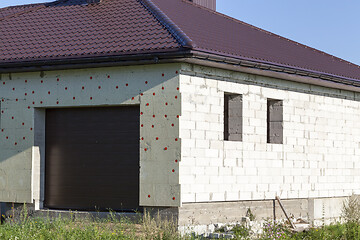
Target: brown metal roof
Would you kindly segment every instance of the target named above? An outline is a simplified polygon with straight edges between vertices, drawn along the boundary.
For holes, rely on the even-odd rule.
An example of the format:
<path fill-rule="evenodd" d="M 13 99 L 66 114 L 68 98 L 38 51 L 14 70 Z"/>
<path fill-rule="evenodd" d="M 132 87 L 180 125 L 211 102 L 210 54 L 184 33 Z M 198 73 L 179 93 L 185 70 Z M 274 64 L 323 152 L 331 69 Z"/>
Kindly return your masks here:
<path fill-rule="evenodd" d="M 317 73 L 325 73 L 342 77 L 356 79 L 360 79 L 360 67 L 356 65 L 325 53 L 271 33 L 227 16 L 193 4 L 188 1 L 170 0 L 152 0 L 169 18 L 173 20 L 180 29 L 196 44 L 195 49 L 213 53 L 253 60 L 260 62 L 274 64 L 280 66 L 286 66 L 303 70 L 310 70 Z"/>
<path fill-rule="evenodd" d="M 162 52 L 162 53 L 180 51 L 187 49 L 229 57 L 314 73 L 355 80 L 360 80 L 360 67 L 356 65 L 325 53 L 255 27 L 245 23 L 197 5 L 186 0 L 103 0 L 98 4 L 85 5 L 86 0 L 61 0 L 52 3 L 29 5 L 0 9 L 0 65 L 11 62 L 31 61 L 38 60 L 75 58 Z"/>
<path fill-rule="evenodd" d="M 182 47 L 159 22 L 136 0 L 105 0 L 99 4 L 84 5 L 87 1 L 79 0 L 70 0 L 68 1 L 59 1 L 52 4 L 39 4 L 33 8 L 24 6 L 2 9 L 0 13 L 5 17 L 0 21 L 0 62 L 9 62 L 29 60 L 89 56 L 97 56 L 113 54 L 125 54 L 131 52 L 145 52 L 162 51 Z M 19 9 L 24 9 L 25 13 L 19 14 Z"/>

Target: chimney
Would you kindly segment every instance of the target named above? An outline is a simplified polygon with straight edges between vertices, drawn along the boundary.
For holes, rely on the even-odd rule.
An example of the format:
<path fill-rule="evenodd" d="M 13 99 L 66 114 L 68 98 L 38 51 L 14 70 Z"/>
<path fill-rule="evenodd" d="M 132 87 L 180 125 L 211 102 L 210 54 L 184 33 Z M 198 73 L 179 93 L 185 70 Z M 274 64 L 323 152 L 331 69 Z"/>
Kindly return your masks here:
<path fill-rule="evenodd" d="M 216 11 L 216 0 L 189 0 L 194 3 L 210 9 Z"/>
<path fill-rule="evenodd" d="M 85 0 L 87 1 L 87 5 L 88 4 L 100 3 L 102 1 L 100 0 Z"/>

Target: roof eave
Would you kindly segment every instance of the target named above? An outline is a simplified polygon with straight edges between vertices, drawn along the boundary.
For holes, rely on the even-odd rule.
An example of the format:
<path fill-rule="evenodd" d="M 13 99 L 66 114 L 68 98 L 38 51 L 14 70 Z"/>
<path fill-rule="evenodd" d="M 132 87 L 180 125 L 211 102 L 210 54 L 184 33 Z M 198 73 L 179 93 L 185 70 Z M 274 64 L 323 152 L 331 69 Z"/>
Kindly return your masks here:
<path fill-rule="evenodd" d="M 39 71 L 65 70 L 70 69 L 95 68 L 106 67 L 121 66 L 138 65 L 162 63 L 174 62 L 174 59 L 179 59 L 192 57 L 190 50 L 182 49 L 178 51 L 170 51 L 146 53 L 127 54 L 108 56 L 100 56 L 82 57 L 70 58 L 48 59 L 41 59 L 29 61 L 20 61 L 0 63 L 0 74 L 3 73 L 34 72 Z"/>
<path fill-rule="evenodd" d="M 212 67 L 234 71 L 275 78 L 296 82 L 356 92 L 360 92 L 360 81 L 353 79 L 344 78 L 331 76 L 298 69 L 282 67 L 275 65 L 262 63 L 236 58 L 227 57 L 220 55 L 206 53 L 194 50 L 183 49 L 178 51 L 171 51 L 122 55 L 106 56 L 101 56 L 70 58 L 52 59 L 29 61 L 22 61 L 6 63 L 0 63 L 0 74 L 9 73 L 46 71 L 106 67 L 123 66 L 165 63 L 189 63 Z"/>
<path fill-rule="evenodd" d="M 360 92 L 360 80 L 336 76 L 323 73 L 319 73 L 308 70 L 294 68 L 275 65 L 276 64 L 262 63 L 257 61 L 253 61 L 223 56 L 224 55 L 211 54 L 193 50 L 192 52 L 193 56 L 191 59 L 187 59 L 186 62 L 195 64 L 204 65 L 211 67 L 220 68 L 240 72 L 286 80 L 296 82 L 319 86 L 356 92 Z"/>

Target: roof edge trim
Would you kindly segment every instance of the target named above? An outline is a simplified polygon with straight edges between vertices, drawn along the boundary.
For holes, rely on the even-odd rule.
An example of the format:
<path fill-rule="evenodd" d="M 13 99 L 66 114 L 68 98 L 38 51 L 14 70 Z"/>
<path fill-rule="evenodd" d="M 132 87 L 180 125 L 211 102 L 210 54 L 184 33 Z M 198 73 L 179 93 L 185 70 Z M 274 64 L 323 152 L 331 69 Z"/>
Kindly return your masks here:
<path fill-rule="evenodd" d="M 165 13 L 150 0 L 137 0 L 163 25 L 170 33 L 182 46 L 187 48 L 191 48 L 191 49 L 196 47 L 195 43 L 169 18 Z"/>
<path fill-rule="evenodd" d="M 191 51 L 195 54 L 194 55 L 207 60 L 210 60 L 238 65 L 246 67 L 262 69 L 263 70 L 269 70 L 275 72 L 282 72 L 301 76 L 305 76 L 327 80 L 341 83 L 342 84 L 351 85 L 355 86 L 360 87 L 360 80 L 347 77 L 343 76 L 335 75 L 328 73 L 312 70 L 288 66 L 269 62 L 266 61 L 256 60 L 244 57 L 237 57 L 230 55 L 221 55 L 218 53 L 196 49 Z"/>
<path fill-rule="evenodd" d="M 23 72 L 51 71 L 56 70 L 78 69 L 121 66 L 153 64 L 175 62 L 174 59 L 183 59 L 187 58 L 192 57 L 191 51 L 187 49 L 183 49 L 182 51 L 164 52 L 143 53 L 135 54 L 120 55 L 96 57 L 96 56 L 81 58 L 56 59 L 50 60 L 49 59 L 34 61 L 28 61 L 0 64 L 0 74 L 16 73 Z"/>
<path fill-rule="evenodd" d="M 246 66 L 244 66 L 237 64 L 230 64 L 225 62 L 217 61 L 210 61 L 209 59 L 205 59 L 194 56 L 195 57 L 183 59 L 181 61 L 186 63 L 193 64 L 210 67 L 233 71 L 262 76 L 279 79 L 287 81 L 302 83 L 307 84 L 314 86 L 319 86 L 334 89 L 341 91 L 343 90 L 353 92 L 360 93 L 360 87 L 358 86 L 350 85 L 340 82 L 333 81 L 315 77 L 311 76 L 305 76 L 293 74 L 285 72 L 278 72 L 270 70 L 263 69 Z"/>
<path fill-rule="evenodd" d="M 191 64 L 195 64 L 203 66 L 219 68 L 221 69 L 239 72 L 256 75 L 279 79 L 287 81 L 302 83 L 310 85 L 310 92 L 312 90 L 311 86 L 319 86 L 338 90 L 339 92 L 333 94 L 341 94 L 341 91 L 348 91 L 358 93 L 360 93 L 360 88 L 352 85 L 348 85 L 336 82 L 330 81 L 309 76 L 304 76 L 286 73 L 287 72 L 276 72 L 269 70 L 263 70 L 258 68 L 254 68 L 220 62 L 211 61 L 194 57 L 192 58 L 187 58 L 183 60 L 187 63 Z M 355 96 L 351 96 L 351 100 L 352 99 L 360 100 L 360 99 Z"/>

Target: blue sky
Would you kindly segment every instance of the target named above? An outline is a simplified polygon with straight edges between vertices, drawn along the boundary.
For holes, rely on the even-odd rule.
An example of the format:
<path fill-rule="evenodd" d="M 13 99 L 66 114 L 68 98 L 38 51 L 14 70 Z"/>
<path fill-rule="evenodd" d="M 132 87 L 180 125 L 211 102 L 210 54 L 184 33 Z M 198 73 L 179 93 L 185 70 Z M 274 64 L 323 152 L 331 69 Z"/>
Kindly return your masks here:
<path fill-rule="evenodd" d="M 269 31 L 291 39 L 326 52 L 354 63 L 360 65 L 360 1 L 358 0 L 289 0 L 217 0 L 217 10 L 222 13 L 228 15 Z M 1 0 L 0 7 L 23 4 L 43 2 L 49 2 L 42 0 Z"/>

